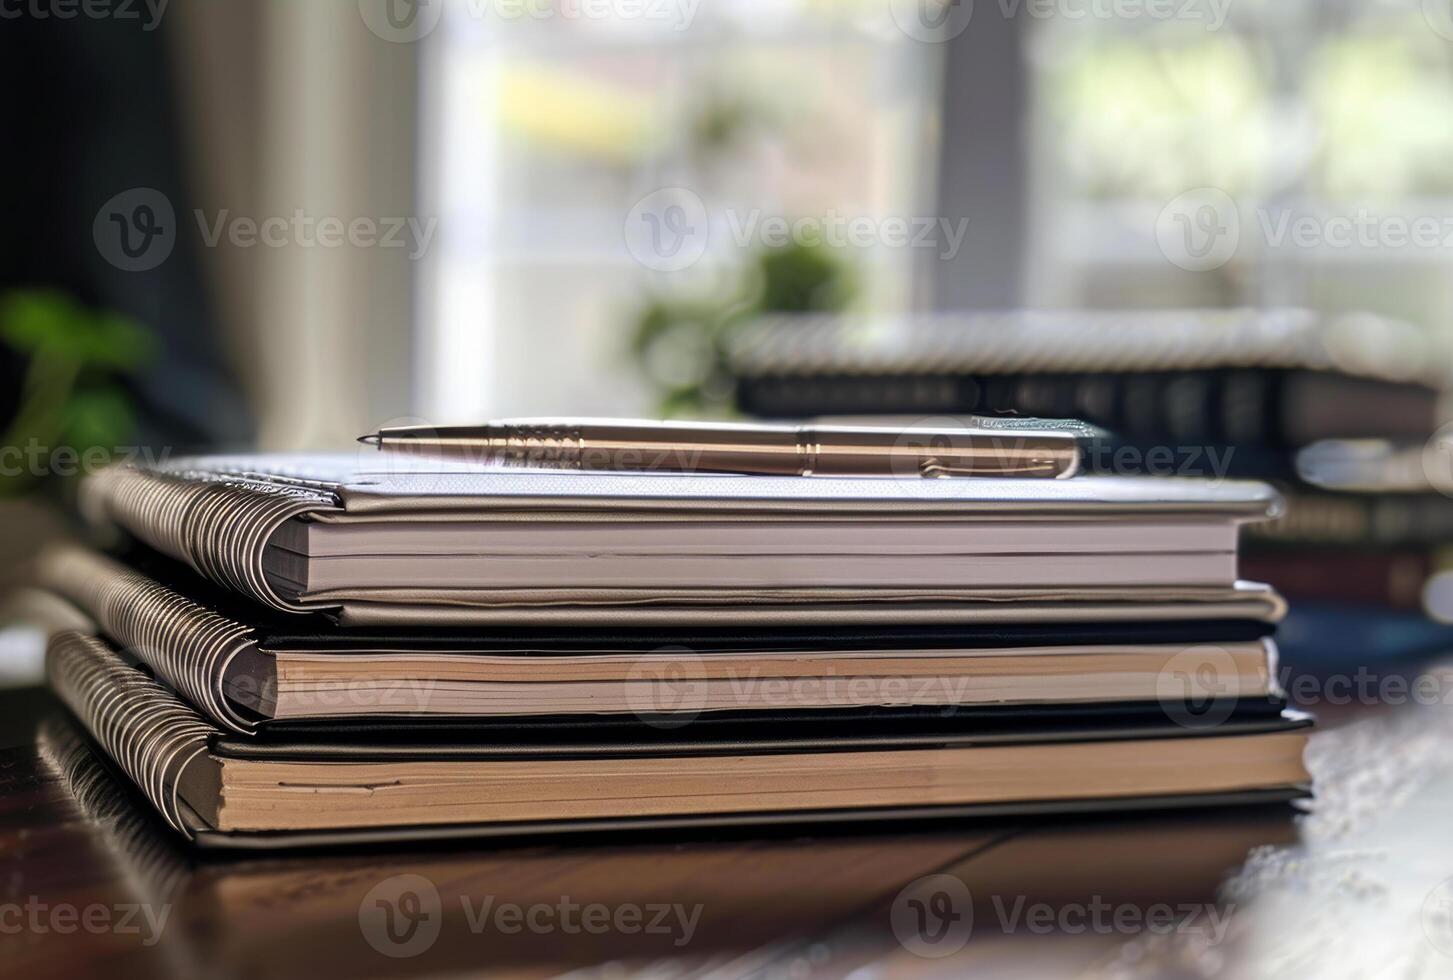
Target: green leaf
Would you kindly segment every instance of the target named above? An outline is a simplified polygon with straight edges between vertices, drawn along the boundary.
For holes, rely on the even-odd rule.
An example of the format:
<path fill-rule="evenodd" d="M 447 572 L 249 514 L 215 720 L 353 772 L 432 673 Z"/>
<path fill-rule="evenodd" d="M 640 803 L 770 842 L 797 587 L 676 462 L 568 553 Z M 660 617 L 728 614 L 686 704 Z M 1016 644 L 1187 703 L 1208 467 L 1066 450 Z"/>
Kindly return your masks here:
<path fill-rule="evenodd" d="M 135 436 L 136 420 L 129 400 L 123 389 L 113 386 L 80 391 L 74 394 L 67 405 L 62 428 L 64 442 L 81 453 L 96 446 L 113 451 Z"/>
<path fill-rule="evenodd" d="M 155 342 L 150 333 L 134 320 L 116 313 L 90 311 L 65 294 L 47 289 L 12 292 L 0 300 L 0 340 L 19 351 L 33 354 L 41 351 L 71 360 L 81 365 L 102 367 L 133 372 L 155 356 Z"/>

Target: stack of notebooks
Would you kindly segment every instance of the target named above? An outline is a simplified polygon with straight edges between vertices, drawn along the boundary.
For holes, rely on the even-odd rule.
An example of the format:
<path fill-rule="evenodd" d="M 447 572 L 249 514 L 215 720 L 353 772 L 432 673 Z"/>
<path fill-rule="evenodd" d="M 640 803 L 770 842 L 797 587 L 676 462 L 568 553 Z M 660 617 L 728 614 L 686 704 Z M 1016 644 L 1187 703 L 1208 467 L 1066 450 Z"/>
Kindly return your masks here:
<path fill-rule="evenodd" d="M 69 546 L 42 557 L 41 584 L 79 608 L 95 628 L 57 632 L 48 651 L 49 682 L 92 738 L 175 829 L 204 846 L 263 847 L 626 828 L 873 820 L 1286 801 L 1306 794 L 1306 718 L 1286 711 L 1275 685 L 1273 632 L 1284 605 L 1270 588 L 1237 580 L 1238 528 L 1274 515 L 1278 497 L 1262 484 L 1087 477 L 1064 480 L 837 478 L 571 472 L 386 462 L 360 468 L 358 457 L 247 457 L 178 459 L 158 468 L 118 467 L 89 478 L 81 493 L 88 517 L 124 531 L 130 546 L 110 555 Z"/>

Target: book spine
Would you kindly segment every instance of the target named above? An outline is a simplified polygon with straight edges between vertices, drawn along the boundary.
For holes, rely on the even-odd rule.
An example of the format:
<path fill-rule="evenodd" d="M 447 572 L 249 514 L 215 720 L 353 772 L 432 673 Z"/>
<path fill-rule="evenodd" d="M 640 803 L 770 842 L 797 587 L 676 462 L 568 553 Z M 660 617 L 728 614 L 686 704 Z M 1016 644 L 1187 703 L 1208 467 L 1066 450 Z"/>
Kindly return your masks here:
<path fill-rule="evenodd" d="M 287 520 L 307 513 L 336 509 L 336 498 L 314 487 L 243 479 L 233 475 L 202 473 L 167 473 L 120 465 L 100 472 L 83 482 L 81 507 L 92 522 L 114 524 L 162 553 L 184 562 L 215 583 L 285 611 L 308 611 L 305 607 L 283 597 L 270 584 L 263 568 L 263 556 L 270 536 Z"/>
<path fill-rule="evenodd" d="M 206 757 L 215 729 L 175 696 L 138 669 L 128 666 L 99 639 L 68 631 L 53 635 L 46 652 L 46 675 L 52 689 L 109 757 L 129 776 L 174 829 L 191 836 L 181 816 L 178 788 L 184 772 L 198 759 Z"/>
<path fill-rule="evenodd" d="M 162 585 L 119 564 L 77 547 L 57 547 L 42 554 L 35 567 L 39 584 L 67 598 L 88 615 L 114 641 L 221 726 L 240 732 L 252 732 L 256 725 L 236 711 L 223 693 L 227 667 L 237 657 L 257 653 L 251 629 L 217 614 Z"/>
<path fill-rule="evenodd" d="M 1442 496 L 1420 495 L 1388 495 L 1353 493 L 1292 493 L 1287 495 L 1284 513 L 1275 520 L 1245 525 L 1244 544 L 1253 548 L 1259 545 L 1370 547 L 1384 548 L 1423 547 L 1453 542 L 1453 500 Z"/>
<path fill-rule="evenodd" d="M 1245 577 L 1270 583 L 1292 602 L 1301 600 L 1330 603 L 1361 603 L 1401 609 L 1422 609 L 1422 589 L 1434 569 L 1429 554 L 1416 552 L 1368 553 L 1294 551 L 1247 554 L 1240 559 L 1241 573 Z M 1335 563 L 1337 576 L 1327 574 L 1329 562 Z"/>
<path fill-rule="evenodd" d="M 746 414 L 766 418 L 800 419 L 823 415 L 1018 415 L 1054 418 L 1076 418 L 1110 430 L 1127 443 L 1178 445 L 1239 445 L 1283 448 L 1286 441 L 1282 420 L 1281 393 L 1284 371 L 1215 370 L 1102 373 L 974 375 L 765 375 L 737 379 L 737 406 Z"/>

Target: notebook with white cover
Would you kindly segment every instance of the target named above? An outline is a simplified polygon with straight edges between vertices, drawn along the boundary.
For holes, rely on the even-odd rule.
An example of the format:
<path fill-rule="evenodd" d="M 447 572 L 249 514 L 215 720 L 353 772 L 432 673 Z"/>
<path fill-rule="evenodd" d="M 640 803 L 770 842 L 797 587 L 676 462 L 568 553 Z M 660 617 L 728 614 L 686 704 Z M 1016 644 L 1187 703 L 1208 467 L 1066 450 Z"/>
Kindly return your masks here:
<path fill-rule="evenodd" d="M 1280 502 L 1272 489 L 1255 483 L 1113 478 L 1036 481 L 987 479 L 813 478 L 655 473 L 601 473 L 478 467 L 387 458 L 244 456 L 182 458 L 154 468 L 115 467 L 86 480 L 83 503 L 94 518 L 114 523 L 226 587 L 287 611 L 330 610 L 346 623 L 620 623 L 896 621 L 907 622 L 1203 618 L 1187 609 L 1240 618 L 1276 618 L 1280 603 L 1267 590 L 1236 583 L 1235 553 L 1238 525 L 1275 515 Z"/>

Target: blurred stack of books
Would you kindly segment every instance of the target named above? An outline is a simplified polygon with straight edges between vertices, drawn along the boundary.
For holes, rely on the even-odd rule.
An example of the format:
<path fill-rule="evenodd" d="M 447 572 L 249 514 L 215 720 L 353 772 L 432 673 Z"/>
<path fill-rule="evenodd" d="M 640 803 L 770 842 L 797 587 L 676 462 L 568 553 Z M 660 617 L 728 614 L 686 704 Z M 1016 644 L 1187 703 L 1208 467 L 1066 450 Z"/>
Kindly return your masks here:
<path fill-rule="evenodd" d="M 761 418 L 880 417 L 898 424 L 944 424 L 947 419 L 1075 418 L 1090 424 L 1081 434 L 1087 472 L 1208 478 L 1249 477 L 1275 482 L 1288 499 L 1282 519 L 1247 531 L 1242 576 L 1271 583 L 1292 600 L 1294 615 L 1283 629 L 1283 646 L 1294 655 L 1315 649 L 1320 659 L 1362 659 L 1370 648 L 1413 655 L 1447 648 L 1453 635 L 1453 575 L 1445 575 L 1453 542 L 1453 454 L 1438 439 L 1453 360 L 1439 340 L 1405 323 L 1368 315 L 1325 316 L 1302 310 L 1173 311 L 946 314 L 879 320 L 819 316 L 774 318 L 753 324 L 736 336 L 730 355 L 738 409 Z"/>

